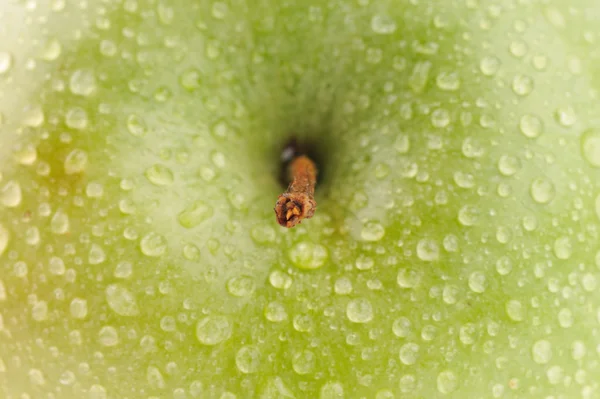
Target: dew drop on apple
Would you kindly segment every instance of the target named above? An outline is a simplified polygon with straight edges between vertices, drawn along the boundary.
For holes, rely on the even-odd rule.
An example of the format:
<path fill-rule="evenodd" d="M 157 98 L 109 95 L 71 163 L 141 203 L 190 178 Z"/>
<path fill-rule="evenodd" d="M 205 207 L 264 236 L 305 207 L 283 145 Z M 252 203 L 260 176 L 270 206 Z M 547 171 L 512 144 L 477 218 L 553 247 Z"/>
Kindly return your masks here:
<path fill-rule="evenodd" d="M 69 231 L 70 223 L 68 215 L 61 209 L 58 209 L 52 217 L 50 224 L 51 231 L 55 234 L 65 234 Z"/>
<path fill-rule="evenodd" d="M 429 238 L 420 239 L 417 245 L 417 255 L 421 260 L 430 262 L 435 261 L 439 259 L 439 247 L 438 243 L 434 240 Z"/>
<path fill-rule="evenodd" d="M 88 262 L 93 265 L 96 265 L 104 262 L 106 258 L 106 255 L 102 247 L 97 244 L 93 244 L 90 249 L 89 253 L 88 254 Z"/>
<path fill-rule="evenodd" d="M 196 326 L 196 336 L 200 343 L 211 346 L 216 345 L 229 339 L 233 330 L 232 322 L 225 315 L 210 315 L 199 320 Z"/>
<path fill-rule="evenodd" d="M 468 285 L 470 289 L 474 292 L 478 293 L 482 293 L 486 290 L 487 284 L 486 276 L 481 272 L 477 271 L 470 274 L 468 281 Z"/>
<path fill-rule="evenodd" d="M 13 272 L 16 277 L 20 278 L 24 278 L 28 275 L 29 269 L 27 264 L 23 261 L 19 261 L 14 264 L 13 268 Z"/>
<path fill-rule="evenodd" d="M 39 58 L 45 61 L 55 61 L 61 55 L 62 51 L 62 44 L 55 38 L 48 38 L 43 44 Z"/>
<path fill-rule="evenodd" d="M 24 165 L 30 165 L 34 164 L 38 156 L 36 147 L 32 145 L 26 145 L 15 149 L 14 154 L 15 158 L 19 164 Z M 0 126 L 1 124 L 1 116 L 0 118 Z"/>
<path fill-rule="evenodd" d="M 417 383 L 416 377 L 414 375 L 410 374 L 405 374 L 400 378 L 399 385 L 400 391 L 404 393 L 409 393 L 415 390 Z"/>
<path fill-rule="evenodd" d="M 292 246 L 288 252 L 288 256 L 292 263 L 298 268 L 308 270 L 320 268 L 327 262 L 329 255 L 327 250 L 324 246 L 307 241 L 302 241 Z"/>
<path fill-rule="evenodd" d="M 505 304 L 505 309 L 508 316 L 511 320 L 518 322 L 524 320 L 525 314 L 525 310 L 521 302 L 517 300 L 510 300 Z"/>
<path fill-rule="evenodd" d="M 434 110 L 431 115 L 431 122 L 434 127 L 439 128 L 443 128 L 447 127 L 450 123 L 450 116 L 449 112 L 445 109 L 441 108 Z"/>
<path fill-rule="evenodd" d="M 413 365 L 417 361 L 418 357 L 418 353 L 420 348 L 418 344 L 414 343 L 406 343 L 400 348 L 399 353 L 399 357 L 402 363 L 406 365 Z"/>
<path fill-rule="evenodd" d="M 531 93 L 534 87 L 534 82 L 532 78 L 526 75 L 516 75 L 512 82 L 512 88 L 514 93 L 520 96 L 525 96 Z"/>
<path fill-rule="evenodd" d="M 90 387 L 89 392 L 88 399 L 108 399 L 107 389 L 103 386 L 98 384 L 94 384 Z"/>
<path fill-rule="evenodd" d="M 104 190 L 103 185 L 97 182 L 91 182 L 87 184 L 86 189 L 86 195 L 90 198 L 99 198 L 103 196 L 104 192 Z"/>
<path fill-rule="evenodd" d="M 1 278 L 0 280 L 0 301 L 4 301 L 8 298 L 7 297 L 6 287 L 3 280 Z M 2 327 L 3 329 L 1 315 L 0 318 L 0 329 L 2 329 Z"/>
<path fill-rule="evenodd" d="M 13 58 L 11 54 L 7 52 L 2 51 L 1 53 L 0 51 L 0 75 L 2 75 L 8 72 L 11 68 L 13 64 Z"/>
<path fill-rule="evenodd" d="M 523 135 L 529 138 L 535 138 L 540 136 L 543 132 L 543 124 L 540 118 L 535 115 L 529 114 L 525 114 L 520 118 L 519 123 L 519 129 Z"/>
<path fill-rule="evenodd" d="M 458 74 L 455 72 L 442 72 L 437 75 L 436 80 L 436 84 L 441 90 L 448 91 L 457 91 L 460 87 L 460 80 Z"/>
<path fill-rule="evenodd" d="M 88 69 L 79 69 L 74 71 L 70 78 L 69 83 L 69 88 L 72 93 L 76 95 L 83 96 L 89 96 L 94 93 L 97 87 L 96 77 L 93 71 Z"/>
<path fill-rule="evenodd" d="M 501 64 L 499 59 L 494 56 L 487 56 L 482 58 L 480 62 L 480 69 L 483 75 L 488 76 L 492 76 L 496 74 Z"/>
<path fill-rule="evenodd" d="M 547 204 L 553 200 L 556 194 L 555 186 L 554 186 L 553 182 L 546 178 L 537 178 L 532 181 L 530 189 L 530 193 L 534 201 L 540 204 Z"/>
<path fill-rule="evenodd" d="M 374 313 L 372 305 L 368 299 L 362 298 L 357 298 L 359 299 L 354 299 L 349 302 L 346 307 L 346 314 L 349 320 L 354 323 L 367 323 L 371 321 L 374 317 Z"/>
<path fill-rule="evenodd" d="M 31 313 L 32 317 L 35 321 L 42 321 L 47 320 L 48 316 L 48 305 L 46 301 L 41 300 L 36 302 L 32 305 Z"/>
<path fill-rule="evenodd" d="M 75 298 L 71 301 L 70 306 L 70 313 L 73 318 L 78 319 L 83 319 L 87 316 L 88 312 L 88 309 L 87 300 L 80 298 Z"/>
<path fill-rule="evenodd" d="M 395 335 L 400 338 L 404 338 L 408 336 L 411 332 L 412 324 L 408 318 L 404 317 L 399 317 L 394 321 L 392 326 L 392 330 Z"/>
<path fill-rule="evenodd" d="M 277 289 L 285 290 L 291 287 L 293 281 L 291 276 L 285 272 L 280 270 L 273 270 L 269 275 L 269 281 L 272 286 Z"/>
<path fill-rule="evenodd" d="M 38 369 L 33 368 L 31 369 L 30 369 L 28 373 L 29 379 L 32 385 L 37 386 L 41 386 L 46 384 L 46 379 L 42 371 Z"/>
<path fill-rule="evenodd" d="M 415 93 L 419 93 L 423 92 L 426 86 L 429 79 L 429 76 L 432 65 L 431 61 L 423 61 L 416 63 L 410 76 L 408 80 L 408 85 L 411 90 Z"/>
<path fill-rule="evenodd" d="M 563 260 L 569 259 L 571 256 L 573 251 L 572 244 L 570 238 L 566 236 L 563 236 L 556 239 L 553 246 L 554 253 L 557 258 Z"/>
<path fill-rule="evenodd" d="M 444 394 L 448 394 L 454 391 L 458 388 L 458 378 L 455 373 L 449 370 L 446 370 L 439 373 L 437 377 L 437 387 L 438 391 Z"/>
<path fill-rule="evenodd" d="M 475 339 L 477 331 L 475 324 L 471 323 L 467 323 L 460 327 L 459 334 L 459 338 L 461 342 L 465 345 L 472 345 L 475 341 Z"/>
<path fill-rule="evenodd" d="M 293 322 L 293 328 L 300 332 L 311 332 L 313 329 L 315 324 L 313 319 L 310 315 L 306 314 L 299 314 L 294 317 Z"/>
<path fill-rule="evenodd" d="M 516 157 L 512 155 L 503 155 L 499 158 L 498 165 L 498 169 L 502 175 L 507 176 L 512 176 L 518 172 L 521 168 L 521 164 L 520 160 Z"/>
<path fill-rule="evenodd" d="M 374 260 L 370 257 L 369 257 L 362 254 L 360 255 L 359 255 L 355 262 L 355 265 L 358 270 L 367 270 L 371 269 L 374 265 Z"/>
<path fill-rule="evenodd" d="M 48 268 L 48 270 L 51 274 L 56 275 L 64 275 L 66 270 L 66 267 L 64 262 L 62 258 L 56 256 L 52 256 L 49 261 Z"/>
<path fill-rule="evenodd" d="M 199 259 L 200 255 L 200 251 L 198 247 L 193 244 L 185 244 L 183 248 L 183 255 L 186 259 L 191 260 L 195 260 Z"/>
<path fill-rule="evenodd" d="M 361 236 L 362 240 L 372 242 L 380 241 L 384 237 L 385 233 L 384 227 L 380 224 L 376 222 L 367 222 L 363 227 L 361 231 Z"/>
<path fill-rule="evenodd" d="M 314 369 L 316 361 L 316 356 L 313 351 L 307 350 L 303 350 L 293 354 L 292 359 L 292 365 L 293 369 L 297 374 L 302 375 L 306 375 L 312 373 Z"/>
<path fill-rule="evenodd" d="M 5 184 L 0 193 L 0 201 L 4 206 L 9 207 L 16 207 L 20 205 L 22 198 L 22 192 L 21 187 L 19 183 L 13 180 L 11 180 Z"/>
<path fill-rule="evenodd" d="M 149 366 L 146 371 L 146 380 L 150 388 L 155 389 L 163 389 L 166 387 L 166 383 L 164 377 L 161 372 L 157 367 L 153 366 Z"/>
<path fill-rule="evenodd" d="M 172 171 L 167 167 L 163 165 L 159 164 L 155 164 L 149 168 L 145 171 L 145 175 L 148 180 L 151 183 L 157 186 L 166 186 L 172 184 L 174 180 L 174 176 Z"/>
<path fill-rule="evenodd" d="M 110 284 L 105 291 L 106 299 L 109 306 L 116 314 L 123 316 L 134 316 L 139 314 L 139 308 L 133 293 L 120 284 Z"/>
<path fill-rule="evenodd" d="M 344 389 L 342 384 L 336 381 L 331 381 L 326 383 L 321 387 L 319 399 L 345 399 Z"/>
<path fill-rule="evenodd" d="M 552 357 L 552 347 L 550 342 L 546 340 L 538 340 L 533 344 L 532 349 L 532 356 L 534 361 L 539 364 L 547 364 Z"/>
<path fill-rule="evenodd" d="M 410 140 L 408 135 L 404 134 L 399 134 L 396 138 L 394 144 L 394 149 L 400 154 L 404 154 L 409 152 L 410 148 Z"/>
<path fill-rule="evenodd" d="M 142 137 L 146 135 L 148 130 L 147 125 L 145 121 L 141 116 L 134 114 L 130 114 L 127 118 L 127 123 L 126 121 L 127 128 L 130 134 L 136 137 Z"/>
<path fill-rule="evenodd" d="M 235 358 L 235 362 L 238 369 L 241 373 L 247 374 L 256 373 L 259 369 L 261 361 L 261 354 L 259 350 L 256 346 L 251 345 L 247 345 L 240 348 L 237 352 Z"/>
<path fill-rule="evenodd" d="M 38 127 L 42 126 L 45 121 L 45 117 L 43 109 L 38 105 L 33 105 L 28 107 L 25 111 L 23 118 L 23 125 L 30 127 Z"/>
<path fill-rule="evenodd" d="M 575 110 L 570 106 L 564 106 L 556 109 L 554 113 L 554 117 L 557 122 L 564 127 L 570 127 L 574 125 L 577 121 L 577 116 Z"/>
<path fill-rule="evenodd" d="M 273 302 L 268 303 L 264 310 L 264 315 L 266 319 L 270 321 L 275 323 L 279 323 L 284 321 L 289 317 L 285 308 L 282 303 L 275 301 L 271 301 Z"/>
<path fill-rule="evenodd" d="M 453 285 L 446 285 L 442 291 L 442 298 L 444 302 L 451 305 L 454 304 L 458 301 L 459 291 L 458 287 L 457 287 Z"/>
<path fill-rule="evenodd" d="M 584 358 L 586 354 L 586 347 L 584 342 L 577 340 L 578 341 L 574 341 L 571 347 L 571 355 L 574 360 L 580 360 Z"/>
<path fill-rule="evenodd" d="M 547 377 L 550 384 L 555 385 L 559 383 L 563 380 L 564 376 L 564 372 L 562 368 L 559 366 L 553 366 L 547 369 L 546 373 Z"/>
<path fill-rule="evenodd" d="M 84 172 L 87 167 L 88 161 L 88 154 L 84 150 L 78 149 L 73 149 L 66 157 L 63 165 L 66 174 L 69 175 L 78 174 Z"/>
<path fill-rule="evenodd" d="M 183 211 L 178 215 L 178 220 L 181 226 L 188 228 L 193 228 L 197 226 L 201 223 L 213 216 L 213 208 L 209 205 L 203 201 L 196 201 L 190 205 Z"/>
<path fill-rule="evenodd" d="M 419 286 L 421 282 L 423 271 L 411 268 L 403 268 L 398 271 L 397 276 L 397 283 L 399 287 L 409 289 L 413 289 Z"/>
<path fill-rule="evenodd" d="M 465 205 L 461 207 L 458 213 L 458 219 L 461 224 L 465 226 L 471 226 L 475 225 L 478 221 L 479 217 L 479 211 L 476 207 L 469 205 Z"/>
<path fill-rule="evenodd" d="M 87 113 L 83 108 L 75 107 L 68 110 L 65 119 L 65 123 L 69 128 L 77 130 L 81 130 L 85 129 L 88 125 L 89 121 Z"/>
<path fill-rule="evenodd" d="M 600 130 L 596 129 L 587 129 L 581 136 L 581 150 L 584 158 L 591 166 L 596 167 L 600 167 Z"/>
<path fill-rule="evenodd" d="M 558 313 L 558 317 L 559 325 L 563 328 L 568 328 L 572 327 L 574 321 L 573 318 L 573 314 L 571 310 L 567 308 L 562 308 Z"/>
<path fill-rule="evenodd" d="M 165 254 L 168 248 L 167 241 L 165 237 L 159 234 L 153 232 L 149 232 L 143 237 L 140 242 L 140 248 L 143 254 L 150 257 L 159 257 Z"/>
<path fill-rule="evenodd" d="M 507 275 L 511 272 L 512 268 L 512 263 L 511 259 L 507 256 L 501 256 L 496 262 L 496 269 L 499 274 L 503 276 Z"/>
<path fill-rule="evenodd" d="M 397 28 L 396 22 L 394 20 L 391 16 L 383 15 L 374 15 L 371 20 L 371 28 L 376 34 L 385 35 L 393 34 Z"/>
<path fill-rule="evenodd" d="M 100 43 L 99 50 L 100 48 L 100 54 L 101 54 L 106 57 L 114 57 L 116 54 L 118 50 L 117 46 L 113 41 L 109 40 L 102 40 Z"/>
<path fill-rule="evenodd" d="M 254 281 L 251 277 L 247 276 L 237 276 L 229 279 L 226 285 L 228 292 L 232 295 L 238 297 L 250 296 L 255 290 L 255 285 Z"/>

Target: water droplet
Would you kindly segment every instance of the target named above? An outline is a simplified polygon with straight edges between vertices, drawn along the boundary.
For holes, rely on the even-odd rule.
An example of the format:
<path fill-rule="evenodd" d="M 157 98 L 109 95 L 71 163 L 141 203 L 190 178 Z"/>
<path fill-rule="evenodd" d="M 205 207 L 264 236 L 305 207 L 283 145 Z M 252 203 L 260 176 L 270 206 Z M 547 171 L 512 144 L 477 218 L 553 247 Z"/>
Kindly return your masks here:
<path fill-rule="evenodd" d="M 450 117 L 450 113 L 445 109 L 440 108 L 433 111 L 431 115 L 431 121 L 433 126 L 437 128 L 443 128 L 447 127 L 450 123 L 451 122 Z"/>
<path fill-rule="evenodd" d="M 496 74 L 500 66 L 500 61 L 497 57 L 493 56 L 485 56 L 480 62 L 480 69 L 484 76 L 492 76 Z"/>
<path fill-rule="evenodd" d="M 370 322 L 373 318 L 373 308 L 370 302 L 366 299 L 362 298 L 358 298 L 350 301 L 347 305 L 346 310 L 346 314 L 349 320 L 354 323 L 366 323 Z"/>
<path fill-rule="evenodd" d="M 64 275 L 66 268 L 65 264 L 62 258 L 61 258 L 54 256 L 50 258 L 48 268 L 50 273 L 56 275 Z"/>
<path fill-rule="evenodd" d="M 432 63 L 428 61 L 422 61 L 416 63 L 413 70 L 411 75 L 408 80 L 408 85 L 411 90 L 415 93 L 419 93 L 423 92 L 427 84 L 429 78 L 429 74 L 432 66 Z"/>
<path fill-rule="evenodd" d="M 79 107 L 75 107 L 68 110 L 65 117 L 65 123 L 69 128 L 77 130 L 82 130 L 87 127 L 89 122 L 87 112 L 83 109 Z"/>
<path fill-rule="evenodd" d="M 142 137 L 146 135 L 148 131 L 147 124 L 143 118 L 135 114 L 130 114 L 127 119 L 127 128 L 130 134 L 136 137 Z"/>
<path fill-rule="evenodd" d="M 486 278 L 484 274 L 481 272 L 476 271 L 476 272 L 471 273 L 469 277 L 468 284 L 470 289 L 474 292 L 478 293 L 482 293 L 486 290 L 487 284 Z"/>
<path fill-rule="evenodd" d="M 90 264 L 94 265 L 99 264 L 105 261 L 106 257 L 106 255 L 103 249 L 99 245 L 95 244 L 93 244 L 89 252 L 88 256 L 88 260 Z"/>
<path fill-rule="evenodd" d="M 167 241 L 165 237 L 154 232 L 150 232 L 143 237 L 140 242 L 140 248 L 143 254 L 147 256 L 153 257 L 157 257 L 161 256 L 166 253 L 167 249 Z"/>
<path fill-rule="evenodd" d="M 8 243 L 10 238 L 10 234 L 8 230 L 1 224 L 0 225 L 0 257 L 2 256 L 8 246 Z"/>
<path fill-rule="evenodd" d="M 396 151 L 400 154 L 405 154 L 406 152 L 407 154 L 410 149 L 410 140 L 407 134 L 399 134 L 396 138 L 394 143 L 394 147 Z"/>
<path fill-rule="evenodd" d="M 108 397 L 106 389 L 101 385 L 97 384 L 93 384 L 90 388 L 88 392 L 88 399 L 107 399 Z"/>
<path fill-rule="evenodd" d="M 277 323 L 285 321 L 288 317 L 287 313 L 284 306 L 279 302 L 273 301 L 268 304 L 265 308 L 264 313 L 266 319 L 272 322 Z"/>
<path fill-rule="evenodd" d="M 32 145 L 25 145 L 15 149 L 14 154 L 15 158 L 19 164 L 24 165 L 30 165 L 34 164 L 38 156 L 36 147 Z M 0 113 L 0 126 L 2 123 L 2 117 Z"/>
<path fill-rule="evenodd" d="M 441 72 L 436 79 L 436 83 L 438 87 L 442 90 L 449 91 L 454 91 L 460 89 L 460 80 L 456 72 Z"/>
<path fill-rule="evenodd" d="M 541 204 L 546 204 L 552 201 L 556 195 L 556 191 L 553 183 L 549 180 L 545 178 L 538 178 L 532 181 L 530 189 L 530 193 L 534 201 Z"/>
<path fill-rule="evenodd" d="M 33 368 L 31 369 L 30 369 L 28 373 L 29 379 L 32 385 L 37 386 L 45 385 L 46 381 L 45 377 L 42 371 L 38 369 Z"/>
<path fill-rule="evenodd" d="M 374 264 L 374 260 L 370 257 L 363 255 L 365 254 L 360 254 L 357 258 L 355 262 L 356 268 L 359 270 L 368 270 L 372 268 Z"/>
<path fill-rule="evenodd" d="M 361 231 L 361 236 L 362 240 L 367 241 L 373 242 L 380 241 L 384 237 L 385 233 L 385 229 L 381 224 L 374 222 L 367 222 L 363 227 Z"/>
<path fill-rule="evenodd" d="M 539 136 L 543 133 L 543 124 L 540 118 L 534 115 L 530 114 L 526 114 L 521 117 L 519 123 L 519 127 L 522 134 L 529 138 L 535 138 Z"/>
<path fill-rule="evenodd" d="M 259 368 L 261 360 L 261 356 L 260 352 L 258 348 L 254 346 L 248 345 L 249 346 L 244 346 L 239 349 L 236 355 L 235 360 L 237 368 L 244 374 L 248 374 L 257 372 Z"/>
<path fill-rule="evenodd" d="M 45 41 L 44 45 L 40 54 L 40 59 L 47 61 L 53 61 L 57 59 L 61 55 L 62 51 L 62 45 L 56 38 L 50 38 Z"/>
<path fill-rule="evenodd" d="M 36 301 L 32 306 L 31 312 L 32 316 L 32 318 L 36 321 L 42 321 L 47 320 L 48 316 L 48 305 L 46 301 Z M 16 273 L 19 274 L 21 273 Z"/>
<path fill-rule="evenodd" d="M 421 260 L 426 261 L 435 261 L 439 259 L 439 245 L 435 240 L 426 238 L 427 239 L 422 239 L 418 241 L 417 248 L 417 255 Z"/>
<path fill-rule="evenodd" d="M 0 52 L 0 75 L 2 75 L 6 73 L 11 69 L 13 62 L 13 58 L 11 54 L 7 52 Z"/>
<path fill-rule="evenodd" d="M 458 378 L 453 372 L 449 370 L 445 370 L 438 374 L 437 381 L 437 385 L 438 391 L 444 394 L 450 393 L 454 391 L 458 388 Z"/>
<path fill-rule="evenodd" d="M 442 292 L 442 297 L 445 303 L 450 304 L 454 304 L 458 301 L 459 291 L 458 287 L 457 287 L 453 285 L 449 285 L 445 286 Z"/>
<path fill-rule="evenodd" d="M 155 164 L 146 170 L 145 175 L 148 180 L 153 184 L 159 186 L 164 186 L 172 184 L 174 180 L 174 176 L 172 171 L 168 167 L 159 164 Z"/>
<path fill-rule="evenodd" d="M 86 195 L 91 198 L 99 198 L 103 196 L 104 190 L 102 184 L 101 184 L 97 182 L 91 182 L 87 184 L 86 189 Z"/>
<path fill-rule="evenodd" d="M 472 323 L 466 323 L 465 325 L 461 326 L 459 333 L 459 338 L 461 342 L 465 345 L 472 345 L 475 341 L 475 339 L 477 331 L 477 327 Z"/>
<path fill-rule="evenodd" d="M 174 18 L 175 14 L 174 9 L 166 4 L 167 2 L 162 1 L 158 3 L 157 8 L 157 12 L 158 18 L 161 23 L 165 25 L 170 25 L 172 22 Z"/>
<path fill-rule="evenodd" d="M 53 216 L 51 220 L 50 225 L 52 233 L 57 234 L 65 234 L 69 231 L 70 225 L 69 218 L 67 214 L 63 211 L 59 209 Z"/>
<path fill-rule="evenodd" d="M 69 87 L 72 93 L 76 95 L 85 96 L 89 96 L 95 92 L 97 85 L 96 78 L 92 70 L 84 69 L 77 70 L 71 75 L 69 83 Z"/>
<path fill-rule="evenodd" d="M 600 167 L 600 130 L 596 129 L 589 129 L 584 132 L 581 136 L 581 150 L 585 160 L 594 167 Z"/>
<path fill-rule="evenodd" d="M 327 262 L 329 255 L 327 249 L 321 245 L 306 241 L 303 241 L 296 244 L 289 250 L 288 255 L 292 263 L 298 268 L 307 270 L 320 268 Z"/>
<path fill-rule="evenodd" d="M 407 374 L 401 377 L 399 385 L 401 392 L 406 393 L 408 393 L 414 391 L 417 383 L 415 375 Z"/>
<path fill-rule="evenodd" d="M 227 289 L 230 294 L 237 297 L 242 297 L 251 295 L 254 292 L 255 286 L 254 280 L 248 276 L 237 276 L 228 280 L 227 285 Z"/>
<path fill-rule="evenodd" d="M 111 326 L 105 326 L 100 329 L 98 335 L 98 339 L 100 344 L 107 347 L 116 346 L 119 342 L 119 338 L 117 330 Z"/>
<path fill-rule="evenodd" d="M 402 288 L 412 289 L 419 286 L 422 278 L 423 272 L 419 269 L 420 270 L 409 268 L 403 268 L 398 271 L 397 278 L 397 284 Z"/>
<path fill-rule="evenodd" d="M 461 224 L 465 226 L 471 226 L 475 225 L 478 221 L 479 217 L 479 210 L 473 206 L 469 205 L 464 205 L 459 211 L 458 215 L 458 219 Z"/>
<path fill-rule="evenodd" d="M 316 355 L 311 351 L 307 350 L 303 350 L 295 353 L 292 358 L 292 364 L 294 371 L 298 374 L 303 375 L 310 374 L 313 370 L 315 366 L 316 360 Z"/>
<path fill-rule="evenodd" d="M 199 320 L 196 326 L 196 336 L 199 341 L 200 342 L 205 345 L 216 345 L 230 338 L 233 329 L 233 325 L 227 317 L 222 315 L 212 315 Z"/>
<path fill-rule="evenodd" d="M 319 399 L 344 399 L 344 390 L 342 384 L 338 382 L 332 381 L 333 382 L 328 382 L 321 387 Z"/>
<path fill-rule="evenodd" d="M 20 205 L 22 198 L 22 192 L 21 187 L 19 183 L 13 180 L 7 182 L 0 193 L 0 201 L 4 206 L 9 207 L 16 207 Z"/>
<path fill-rule="evenodd" d="M 291 277 L 286 273 L 282 271 L 278 270 L 273 270 L 269 276 L 269 281 L 272 286 L 277 289 L 282 289 L 284 290 L 290 288 L 293 282 Z"/>
<path fill-rule="evenodd" d="M 379 390 L 376 394 L 375 399 L 395 399 L 395 397 L 392 391 L 385 389 L 383 390 Z"/>
<path fill-rule="evenodd" d="M 572 254 L 573 250 L 571 242 L 569 237 L 564 236 L 555 240 L 553 248 L 555 256 L 559 259 L 565 260 L 570 258 Z"/>
<path fill-rule="evenodd" d="M 186 228 L 193 228 L 197 226 L 204 221 L 212 217 L 213 213 L 213 208 L 209 205 L 202 201 L 196 201 L 188 207 L 178 215 L 178 220 L 181 225 Z"/>
<path fill-rule="evenodd" d="M 510 273 L 512 269 L 512 262 L 509 257 L 505 256 L 501 256 L 496 262 L 496 269 L 499 274 L 504 276 Z"/>
<path fill-rule="evenodd" d="M 527 52 L 528 51 L 528 47 L 526 43 L 522 41 L 518 40 L 520 41 L 515 41 L 511 42 L 509 46 L 509 50 L 514 57 L 520 58 L 524 56 Z"/>
<path fill-rule="evenodd" d="M 555 111 L 554 116 L 557 122 L 561 125 L 565 127 L 569 127 L 573 125 L 577 122 L 577 116 L 574 109 L 570 106 L 568 106 L 559 108 Z"/>
<path fill-rule="evenodd" d="M 115 269 L 113 275 L 117 278 L 125 279 L 130 277 L 132 273 L 132 263 L 127 261 L 123 261 L 118 263 Z"/>
<path fill-rule="evenodd" d="M 586 352 L 586 348 L 584 342 L 580 341 L 574 341 L 572 345 L 572 349 L 571 354 L 573 359 L 576 360 L 580 360 L 585 356 Z"/>
<path fill-rule="evenodd" d="M 110 284 L 105 291 L 107 303 L 112 310 L 119 315 L 124 316 L 134 316 L 139 314 L 139 308 L 133 294 L 121 284 Z"/>
<path fill-rule="evenodd" d="M 314 326 L 314 322 L 311 316 L 306 314 L 299 314 L 294 317 L 293 321 L 293 325 L 296 330 L 300 332 L 310 332 L 313 330 Z"/>
<path fill-rule="evenodd" d="M 531 93 L 534 87 L 534 82 L 532 78 L 528 76 L 524 75 L 516 75 L 513 80 L 512 84 L 512 88 L 515 94 L 521 96 L 525 96 Z"/>
<path fill-rule="evenodd" d="M 75 298 L 71 301 L 70 306 L 70 312 L 72 317 L 78 319 L 82 319 L 86 317 L 88 313 L 88 311 L 87 300 L 80 298 Z"/>
<path fill-rule="evenodd" d="M 515 299 L 511 299 L 510 301 L 506 302 L 506 313 L 511 320 L 518 321 L 522 321 L 525 317 L 525 310 L 520 302 Z"/>
<path fill-rule="evenodd" d="M 69 175 L 76 174 L 84 172 L 87 166 L 88 162 L 88 154 L 84 151 L 80 149 L 73 149 L 67 156 L 64 162 L 64 169 L 66 174 Z"/>
<path fill-rule="evenodd" d="M 189 91 L 193 91 L 200 87 L 200 72 L 196 69 L 189 69 L 181 74 L 180 79 L 180 83 L 182 87 Z"/>
<path fill-rule="evenodd" d="M 374 15 L 371 20 L 371 28 L 375 33 L 383 35 L 387 35 L 392 34 L 396 31 L 397 27 L 395 22 L 390 16 L 384 15 Z"/>
<path fill-rule="evenodd" d="M 405 343 L 400 349 L 399 353 L 399 357 L 402 363 L 406 365 L 411 365 L 415 363 L 418 357 L 419 346 L 415 343 Z"/>
<path fill-rule="evenodd" d="M 546 373 L 547 373 L 548 381 L 552 384 L 554 385 L 560 383 L 564 377 L 564 373 L 562 368 L 559 366 L 553 366 L 548 369 Z"/>
<path fill-rule="evenodd" d="M 146 373 L 146 379 L 150 388 L 155 389 L 165 389 L 166 385 L 164 377 L 158 368 L 153 366 L 148 366 Z"/>
<path fill-rule="evenodd" d="M 574 321 L 573 319 L 573 315 L 570 309 L 566 308 L 562 308 L 559 312 L 558 315 L 558 319 L 560 326 L 564 328 L 568 328 L 572 327 Z"/>
<path fill-rule="evenodd" d="M 211 12 L 212 16 L 216 19 L 223 19 L 227 16 L 228 10 L 228 5 L 222 2 L 214 2 L 212 6 Z"/>
<path fill-rule="evenodd" d="M 552 356 L 552 350 L 551 343 L 546 340 L 538 340 L 533 344 L 532 349 L 532 356 L 534 361 L 539 364 L 547 364 L 550 360 Z"/>
<path fill-rule="evenodd" d="M 498 164 L 498 168 L 501 174 L 505 176 L 511 176 L 518 172 L 521 168 L 521 164 L 518 158 L 514 156 L 510 155 L 502 155 L 499 159 Z"/>
<path fill-rule="evenodd" d="M 398 337 L 403 338 L 407 337 L 411 332 L 411 323 L 409 319 L 405 317 L 399 317 L 399 318 L 395 320 L 392 326 L 392 330 L 394 334 Z"/>
<path fill-rule="evenodd" d="M 42 126 L 45 120 L 44 110 L 39 106 L 30 106 L 25 110 L 25 114 L 23 118 L 23 124 L 26 126 L 32 127 L 34 128 Z"/>

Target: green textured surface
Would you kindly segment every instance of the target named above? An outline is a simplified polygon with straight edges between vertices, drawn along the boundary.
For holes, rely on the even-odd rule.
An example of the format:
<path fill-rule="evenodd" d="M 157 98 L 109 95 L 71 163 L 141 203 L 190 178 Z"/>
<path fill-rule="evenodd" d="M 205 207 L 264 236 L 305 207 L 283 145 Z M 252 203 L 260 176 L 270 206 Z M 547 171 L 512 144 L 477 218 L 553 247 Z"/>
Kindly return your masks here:
<path fill-rule="evenodd" d="M 8 398 L 436 398 L 594 398 L 600 396 L 600 293 L 600 219 L 600 4 L 597 0 L 563 1 L 336 1 L 234 0 L 230 2 L 130 0 L 3 0 L 0 11 L 0 396 Z M 289 231 L 277 226 L 272 209 L 278 194 L 278 151 L 293 133 L 318 143 L 324 160 L 316 217 Z"/>

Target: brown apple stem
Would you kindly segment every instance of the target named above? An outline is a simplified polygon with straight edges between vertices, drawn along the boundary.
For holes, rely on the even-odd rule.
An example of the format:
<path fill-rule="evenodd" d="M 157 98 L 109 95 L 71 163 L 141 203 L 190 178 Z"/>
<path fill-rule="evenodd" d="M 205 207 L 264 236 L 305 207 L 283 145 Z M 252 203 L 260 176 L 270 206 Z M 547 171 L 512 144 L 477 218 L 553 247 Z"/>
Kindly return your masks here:
<path fill-rule="evenodd" d="M 316 202 L 314 199 L 314 194 L 316 182 L 317 172 L 316 166 L 312 160 L 306 156 L 302 155 L 296 157 L 290 162 L 289 169 L 289 175 L 291 182 L 288 187 L 287 191 L 279 196 L 276 204 L 275 211 L 278 223 L 282 226 L 289 228 L 293 227 L 298 224 L 304 219 L 311 218 L 314 214 L 316 207 Z"/>

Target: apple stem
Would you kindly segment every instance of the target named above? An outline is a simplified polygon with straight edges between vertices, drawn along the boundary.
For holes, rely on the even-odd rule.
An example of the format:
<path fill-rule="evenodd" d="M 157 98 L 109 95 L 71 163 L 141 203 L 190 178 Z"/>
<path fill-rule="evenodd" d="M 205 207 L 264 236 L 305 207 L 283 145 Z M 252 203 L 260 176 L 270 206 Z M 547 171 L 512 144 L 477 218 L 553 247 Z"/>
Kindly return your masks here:
<path fill-rule="evenodd" d="M 289 228 L 293 227 L 298 224 L 304 219 L 311 218 L 314 214 L 316 207 L 316 202 L 314 198 L 314 194 L 317 174 L 317 170 L 314 162 L 308 157 L 303 154 L 292 159 L 289 165 L 288 169 L 291 182 L 285 192 L 279 196 L 276 204 L 275 211 L 278 223 L 282 226 Z"/>

